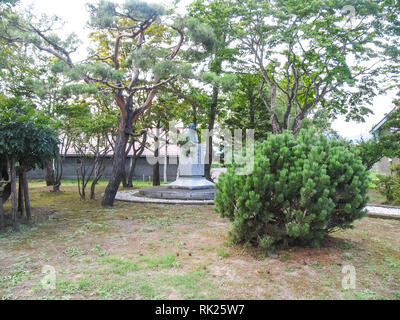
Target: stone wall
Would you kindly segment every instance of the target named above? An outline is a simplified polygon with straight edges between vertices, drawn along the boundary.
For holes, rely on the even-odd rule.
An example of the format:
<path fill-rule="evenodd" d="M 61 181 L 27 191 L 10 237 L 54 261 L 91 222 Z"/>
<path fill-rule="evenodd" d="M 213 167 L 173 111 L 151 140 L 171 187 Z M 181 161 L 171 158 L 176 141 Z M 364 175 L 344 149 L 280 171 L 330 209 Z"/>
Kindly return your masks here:
<path fill-rule="evenodd" d="M 138 159 L 136 164 L 134 176 L 134 180 L 142 180 L 144 175 L 146 181 L 149 181 L 149 176 L 151 180 L 153 173 L 153 168 L 146 157 L 143 156 Z M 78 158 L 75 156 L 67 156 L 64 162 L 63 167 L 63 179 L 76 179 L 76 170 L 78 163 Z M 176 180 L 178 164 L 167 164 L 167 177 L 170 182 Z M 28 178 L 33 179 L 44 179 L 45 171 L 40 169 L 28 172 Z M 111 157 L 106 159 L 106 167 L 102 179 L 109 179 L 111 175 L 112 169 L 112 161 Z M 161 162 L 160 167 L 160 178 L 163 182 L 164 166 Z M 126 169 L 128 170 L 130 163 L 129 158 L 126 164 Z"/>

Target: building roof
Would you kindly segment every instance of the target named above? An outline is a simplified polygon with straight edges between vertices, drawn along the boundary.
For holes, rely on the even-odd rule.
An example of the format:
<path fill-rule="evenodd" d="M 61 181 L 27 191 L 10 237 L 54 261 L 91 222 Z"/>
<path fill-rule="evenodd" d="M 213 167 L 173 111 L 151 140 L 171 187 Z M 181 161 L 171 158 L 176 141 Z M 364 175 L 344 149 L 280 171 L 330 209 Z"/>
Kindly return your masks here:
<path fill-rule="evenodd" d="M 399 109 L 399 106 L 395 106 L 390 112 L 385 115 L 385 116 L 379 123 L 372 127 L 372 130 L 371 128 L 370 133 L 373 133 L 380 129 L 382 126 L 383 125 L 390 119 L 391 115 L 392 114 L 397 110 Z"/>

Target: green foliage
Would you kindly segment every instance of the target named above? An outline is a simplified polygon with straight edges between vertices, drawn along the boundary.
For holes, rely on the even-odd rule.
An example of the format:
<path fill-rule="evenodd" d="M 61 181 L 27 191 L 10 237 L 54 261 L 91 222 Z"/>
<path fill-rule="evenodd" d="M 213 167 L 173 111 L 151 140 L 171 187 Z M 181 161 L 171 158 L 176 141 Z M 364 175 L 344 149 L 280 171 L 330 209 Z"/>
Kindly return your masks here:
<path fill-rule="evenodd" d="M 359 151 L 359 154 L 366 169 L 369 170 L 373 167 L 373 165 L 379 161 L 384 155 L 383 145 L 376 140 L 376 139 L 372 139 L 368 141 L 362 141 L 357 147 Z"/>
<path fill-rule="evenodd" d="M 266 250 L 283 245 L 319 245 L 328 234 L 338 228 L 351 228 L 354 220 L 362 218 L 365 213 L 364 208 L 368 201 L 367 192 L 369 184 L 369 178 L 356 149 L 344 141 L 334 138 L 330 140 L 322 135 L 316 135 L 314 130 L 301 130 L 296 138 L 288 132 L 278 135 L 271 135 L 264 142 L 256 144 L 254 170 L 252 174 L 245 176 L 236 174 L 235 167 L 228 169 L 227 173 L 221 175 L 216 186 L 218 191 L 215 198 L 217 212 L 232 221 L 233 229 L 230 234 L 235 243 L 248 243 L 259 246 Z"/>
<path fill-rule="evenodd" d="M 396 205 L 400 205 L 400 163 L 396 163 L 391 166 L 392 175 L 377 175 L 378 180 L 377 183 L 378 190 L 384 195 L 385 195 L 388 202 Z"/>
<path fill-rule="evenodd" d="M 224 122 L 229 128 L 236 129 L 255 129 L 255 140 L 262 140 L 266 138 L 268 133 L 272 131 L 269 121 L 269 113 L 262 101 L 259 94 L 259 89 L 261 82 L 261 76 L 257 74 L 247 73 L 238 73 L 236 76 L 236 87 L 228 101 L 230 111 L 225 118 Z"/>
<path fill-rule="evenodd" d="M 214 31 L 210 26 L 204 23 L 199 23 L 198 19 L 192 18 L 187 18 L 188 33 L 189 37 L 196 43 L 201 44 L 205 51 L 211 51 L 214 47 L 216 40 L 215 36 Z M 194 54 L 194 51 L 190 53 Z"/>
<path fill-rule="evenodd" d="M 350 22 L 347 15 L 341 11 L 347 3 L 343 1 L 327 1 L 323 0 L 305 1 L 283 1 L 231 0 L 236 11 L 235 20 L 235 29 L 239 47 L 254 56 L 254 61 L 245 61 L 257 66 L 270 89 L 274 83 L 277 87 L 277 92 L 281 94 L 285 101 L 285 115 L 275 121 L 284 129 L 290 129 L 296 133 L 301 122 L 312 112 L 322 106 L 331 116 L 345 114 L 347 119 L 362 121 L 371 110 L 367 106 L 377 92 L 379 68 L 365 63 L 377 57 L 378 51 L 372 47 L 380 41 L 374 21 L 380 19 L 381 7 L 374 1 L 355 1 L 351 3 L 355 8 L 355 15 Z M 353 64 L 349 63 L 351 55 Z"/>
<path fill-rule="evenodd" d="M 132 0 L 127 0 L 123 5 L 119 6 L 118 4 L 104 0 L 100 0 L 97 5 L 87 4 L 90 14 L 90 25 L 99 28 L 115 28 L 119 26 L 119 21 L 121 17 L 134 17 L 138 20 L 146 20 L 156 16 L 162 15 L 165 11 L 163 7 L 157 4 L 153 4 L 142 1 Z"/>
<path fill-rule="evenodd" d="M 388 115 L 388 119 L 379 130 L 379 132 L 376 137 L 368 141 L 362 141 L 358 146 L 362 160 L 367 169 L 368 170 L 384 156 L 392 158 L 400 157 L 400 109 L 395 110 Z M 391 178 L 381 177 L 380 180 L 383 185 L 390 182 Z M 400 104 L 399 100 L 395 100 L 394 102 L 397 106 Z"/>
<path fill-rule="evenodd" d="M 394 103 L 397 109 L 391 112 L 389 118 L 382 126 L 382 133 L 379 139 L 380 142 L 384 151 L 385 156 L 394 158 L 396 157 L 400 158 L 400 100 L 395 100 Z"/>
<path fill-rule="evenodd" d="M 50 120 L 40 112 L 36 110 L 29 104 L 18 98 L 6 98 L 0 96 L 0 156 L 9 158 L 15 157 L 19 164 L 29 170 L 38 166 L 43 169 L 48 161 L 58 155 L 58 139 L 53 130 Z"/>
<path fill-rule="evenodd" d="M 223 106 L 224 98 L 223 93 L 232 91 L 236 86 L 237 81 L 234 73 L 232 73 L 232 68 L 239 55 L 239 50 L 233 46 L 234 34 L 232 27 L 232 17 L 234 14 L 234 9 L 229 1 L 217 0 L 195 0 L 190 4 L 186 18 L 187 33 L 186 42 L 189 48 L 183 52 L 183 57 L 193 65 L 193 70 L 197 71 L 195 77 L 196 81 L 192 82 L 189 86 L 188 99 L 183 98 L 192 105 L 194 116 L 193 122 L 199 127 L 213 129 L 216 119 L 223 116 L 224 111 Z M 206 113 L 204 117 L 201 113 Z"/>

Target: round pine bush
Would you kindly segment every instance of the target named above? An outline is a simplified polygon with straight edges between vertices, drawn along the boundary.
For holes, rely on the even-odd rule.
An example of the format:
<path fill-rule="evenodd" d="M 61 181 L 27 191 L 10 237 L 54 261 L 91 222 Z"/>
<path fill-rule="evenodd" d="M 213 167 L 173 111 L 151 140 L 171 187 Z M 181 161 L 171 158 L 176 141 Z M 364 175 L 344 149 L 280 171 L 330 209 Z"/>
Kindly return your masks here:
<path fill-rule="evenodd" d="M 356 149 L 343 140 L 334 138 L 330 139 L 322 135 L 316 135 L 314 130 L 301 130 L 296 138 L 289 132 L 277 135 L 269 135 L 268 139 L 255 145 L 254 171 L 249 175 L 237 175 L 235 166 L 229 168 L 226 173 L 221 175 L 216 186 L 217 190 L 215 198 L 216 209 L 222 216 L 231 219 L 234 228 L 229 234 L 235 243 L 251 244 L 269 250 L 274 248 L 296 245 L 308 245 L 319 246 L 322 240 L 331 232 L 338 229 L 351 228 L 354 221 L 363 217 L 368 199 L 367 192 L 369 184 L 369 178 Z"/>

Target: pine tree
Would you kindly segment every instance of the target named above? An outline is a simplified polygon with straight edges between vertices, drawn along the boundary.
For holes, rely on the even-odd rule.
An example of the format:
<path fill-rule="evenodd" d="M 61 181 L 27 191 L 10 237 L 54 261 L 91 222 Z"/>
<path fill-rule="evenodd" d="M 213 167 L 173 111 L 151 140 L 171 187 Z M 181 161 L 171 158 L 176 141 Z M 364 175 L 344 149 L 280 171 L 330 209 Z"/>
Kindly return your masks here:
<path fill-rule="evenodd" d="M 235 174 L 235 167 L 230 168 L 226 174 L 221 175 L 216 186 L 218 191 L 215 198 L 216 208 L 221 215 L 230 219 L 234 225 L 231 235 L 235 242 L 257 245 L 269 250 L 274 246 L 299 245 L 318 245 L 331 232 L 339 228 L 351 228 L 353 221 L 363 217 L 368 199 L 367 192 L 369 185 L 369 178 L 356 149 L 344 141 L 334 138 L 330 140 L 322 135 L 315 135 L 315 130 L 301 130 L 296 138 L 287 131 L 282 134 L 269 136 L 268 139 L 256 145 L 254 172 L 247 176 Z"/>

